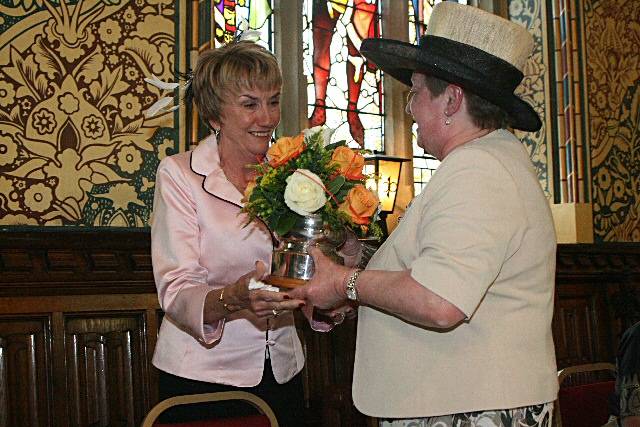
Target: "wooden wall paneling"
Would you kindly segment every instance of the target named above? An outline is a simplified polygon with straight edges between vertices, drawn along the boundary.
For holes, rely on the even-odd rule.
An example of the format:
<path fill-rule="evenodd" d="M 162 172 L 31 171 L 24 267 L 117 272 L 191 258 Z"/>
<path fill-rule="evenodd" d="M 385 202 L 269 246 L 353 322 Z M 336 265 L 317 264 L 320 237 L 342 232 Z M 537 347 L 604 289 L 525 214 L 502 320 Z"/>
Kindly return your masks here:
<path fill-rule="evenodd" d="M 152 364 L 153 353 L 157 342 L 157 338 L 164 312 L 156 306 L 152 308 L 148 308 L 145 313 L 145 320 L 144 324 L 145 332 L 145 339 L 142 343 L 145 347 L 145 353 L 147 357 L 146 363 L 143 366 L 143 378 L 149 379 L 143 383 L 143 387 L 150 400 L 145 410 L 147 411 L 159 401 L 158 390 L 158 370 Z"/>
<path fill-rule="evenodd" d="M 52 332 L 42 338 L 40 347 L 54 349 L 50 353 L 37 348 L 34 354 L 39 355 L 38 366 L 48 374 L 47 389 L 35 401 L 49 409 L 43 418 L 47 423 L 11 423 L 14 411 L 9 397 L 8 425 L 59 426 L 137 426 L 157 398 L 157 379 L 153 376 L 150 364 L 158 323 L 157 298 L 155 294 L 111 295 L 48 296 L 44 297 L 0 298 L 0 342 L 7 342 L 6 336 L 15 335 L 6 325 L 15 324 L 16 314 L 31 326 L 37 318 L 52 319 Z M 33 406 L 32 401 L 23 397 L 15 381 L 3 380 L 0 389 L 6 390 L 6 395 L 15 397 L 19 410 L 16 416 L 43 413 L 42 409 Z M 2 364 L 5 377 L 24 377 L 23 371 L 5 362 L 3 357 Z M 1 355 L 9 351 L 3 345 Z"/>
<path fill-rule="evenodd" d="M 556 278 L 556 304 L 553 324 L 553 328 L 557 359 L 559 368 L 581 363 L 608 361 L 614 361 L 616 348 L 622 332 L 640 318 L 640 245 L 636 244 L 597 244 L 559 245 L 557 257 Z"/>
<path fill-rule="evenodd" d="M 158 302 L 152 274 L 148 231 L 128 231 L 2 232 L 0 236 L 0 427 L 17 425 L 62 427 L 70 425 L 87 426 L 138 425 L 145 413 L 157 400 L 157 370 L 150 364 L 162 315 Z M 553 325 L 559 367 L 585 362 L 612 361 L 621 332 L 640 317 L 640 244 L 599 244 L 595 245 L 558 245 L 556 280 L 556 306 Z M 307 358 L 303 376 L 308 409 L 303 425 L 309 427 L 374 426 L 376 420 L 360 414 L 352 404 L 351 387 L 357 321 L 347 321 L 328 334 L 311 331 L 306 319 L 299 315 L 297 321 Z M 35 394 L 31 393 L 26 384 L 35 384 Z"/>
<path fill-rule="evenodd" d="M 305 402 L 305 416 L 304 425 L 307 427 L 318 427 L 322 426 L 323 414 L 322 404 L 324 391 L 322 387 L 328 380 L 328 365 L 330 362 L 330 355 L 326 352 L 326 347 L 322 344 L 326 342 L 326 334 L 316 332 L 311 329 L 306 319 L 300 312 L 295 312 L 295 319 L 299 337 L 300 337 L 305 357 L 305 365 L 302 372 Z"/>
<path fill-rule="evenodd" d="M 296 321 L 302 337 L 306 360 L 303 376 L 308 407 L 305 426 L 340 427 L 356 427 L 369 425 L 370 419 L 359 412 L 353 405 L 351 391 L 357 322 L 353 320 L 347 320 L 329 333 L 321 333 L 313 331 L 304 317 L 297 316 Z"/>
<path fill-rule="evenodd" d="M 365 416 L 356 409 L 353 404 L 351 388 L 352 382 L 355 351 L 355 341 L 357 326 L 357 320 L 347 320 L 341 325 L 337 326 L 329 336 L 329 350 L 332 357 L 329 368 L 330 382 L 324 386 L 326 398 L 324 414 L 333 414 L 334 419 L 323 420 L 326 427 L 333 426 L 349 427 L 354 426 L 367 426 L 369 417 Z"/>
<path fill-rule="evenodd" d="M 49 364 L 50 356 L 50 319 L 46 316 L 29 317 L 23 316 L 0 317 L 0 427 L 20 426 L 31 427 L 38 427 L 49 426 L 52 412 L 52 387 L 51 368 Z"/>
<path fill-rule="evenodd" d="M 60 310 L 56 311 L 54 309 L 51 316 L 52 320 L 52 342 L 51 346 L 52 350 L 52 356 L 51 365 L 53 368 L 53 396 L 64 396 L 64 399 L 57 399 L 53 398 L 53 405 L 55 417 L 53 425 L 61 427 L 68 423 L 69 418 L 67 401 L 68 397 L 68 390 L 66 370 L 66 362 L 63 356 L 65 351 L 64 330 L 64 315 Z M 23 312 L 28 313 L 30 310 L 26 307 L 16 307 L 16 312 Z M 52 297 L 51 302 L 55 301 Z"/>
<path fill-rule="evenodd" d="M 606 301 L 607 287 L 600 284 L 581 283 L 583 284 L 561 285 L 557 292 L 555 315 L 553 325 L 557 356 L 559 368 L 594 361 L 610 360 L 613 355 L 613 349 L 609 348 L 610 343 L 611 327 L 606 307 Z"/>
<path fill-rule="evenodd" d="M 144 416 L 149 398 L 143 387 L 143 366 L 147 360 L 142 343 L 144 339 L 144 312 L 134 313 L 119 312 L 109 317 L 104 316 L 105 313 L 86 313 L 66 317 L 65 331 L 67 374 L 67 382 L 69 386 L 69 411 L 73 425 L 113 425 L 134 426 L 134 421 Z M 146 402 L 136 398 L 144 395 Z"/>

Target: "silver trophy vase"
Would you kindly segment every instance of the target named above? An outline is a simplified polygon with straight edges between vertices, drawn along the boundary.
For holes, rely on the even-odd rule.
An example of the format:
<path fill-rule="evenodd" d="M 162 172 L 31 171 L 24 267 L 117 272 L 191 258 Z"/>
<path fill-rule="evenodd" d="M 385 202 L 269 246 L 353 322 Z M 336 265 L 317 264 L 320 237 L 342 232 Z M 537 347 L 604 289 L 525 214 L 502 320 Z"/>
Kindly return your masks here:
<path fill-rule="evenodd" d="M 344 229 L 336 230 L 330 228 L 319 215 L 308 215 L 300 218 L 289 232 L 283 236 L 276 236 L 279 243 L 278 247 L 273 249 L 272 262 L 272 272 L 267 281 L 273 285 L 286 288 L 292 288 L 303 285 L 314 275 L 314 265 L 313 258 L 308 252 L 309 246 L 317 246 L 327 256 L 335 262 L 342 264 L 343 260 L 337 253 L 337 248 L 343 244 L 346 236 Z"/>

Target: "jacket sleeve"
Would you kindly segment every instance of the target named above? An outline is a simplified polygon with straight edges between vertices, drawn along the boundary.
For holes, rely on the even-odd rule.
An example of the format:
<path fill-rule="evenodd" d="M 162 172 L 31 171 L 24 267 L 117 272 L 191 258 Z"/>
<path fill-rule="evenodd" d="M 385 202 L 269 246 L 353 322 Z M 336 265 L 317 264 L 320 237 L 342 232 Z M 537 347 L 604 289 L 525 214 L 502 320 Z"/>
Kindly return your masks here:
<path fill-rule="evenodd" d="M 199 263 L 200 255 L 200 238 L 197 211 L 198 207 L 191 191 L 191 183 L 177 162 L 172 157 L 167 157 L 160 164 L 157 171 L 152 222 L 151 227 L 152 259 L 154 276 L 160 305 L 170 320 L 202 343 L 210 344 L 220 339 L 224 324 L 224 319 L 212 324 L 204 325 L 203 312 L 206 295 L 214 289 L 207 282 L 208 271 Z"/>

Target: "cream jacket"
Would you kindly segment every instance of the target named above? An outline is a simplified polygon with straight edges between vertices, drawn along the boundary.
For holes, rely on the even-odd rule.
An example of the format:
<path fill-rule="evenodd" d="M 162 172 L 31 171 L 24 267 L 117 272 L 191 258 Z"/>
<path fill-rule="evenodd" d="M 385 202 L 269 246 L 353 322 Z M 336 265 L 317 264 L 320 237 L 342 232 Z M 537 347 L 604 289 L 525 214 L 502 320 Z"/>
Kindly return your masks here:
<path fill-rule="evenodd" d="M 355 406 L 365 414 L 390 418 L 415 418 L 493 409 L 506 409 L 554 401 L 558 388 L 554 347 L 551 325 L 553 313 L 556 237 L 549 207 L 525 148 L 512 134 L 502 129 L 453 150 L 443 161 L 425 189 L 414 201 L 397 228 L 370 261 L 366 269 L 399 271 L 410 270 L 413 278 L 425 287 L 453 304 L 466 314 L 466 321 L 449 330 L 434 330 L 408 323 L 401 319 L 368 307 L 361 307 L 359 314 L 353 392 Z"/>

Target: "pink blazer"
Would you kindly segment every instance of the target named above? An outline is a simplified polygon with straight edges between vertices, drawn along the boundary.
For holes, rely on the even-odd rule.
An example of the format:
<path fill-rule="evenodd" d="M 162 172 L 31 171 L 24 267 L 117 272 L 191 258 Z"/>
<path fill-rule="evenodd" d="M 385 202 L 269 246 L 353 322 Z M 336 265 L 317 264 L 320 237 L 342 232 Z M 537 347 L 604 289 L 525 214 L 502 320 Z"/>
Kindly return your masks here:
<path fill-rule="evenodd" d="M 162 159 L 157 172 L 151 233 L 153 268 L 160 304 L 165 313 L 152 363 L 158 368 L 175 375 L 196 380 L 246 387 L 258 385 L 262 377 L 266 349 L 268 349 L 275 378 L 280 383 L 286 382 L 303 368 L 304 356 L 291 313 L 267 321 L 259 319 L 247 310 L 236 313 L 214 324 L 203 324 L 203 306 L 207 293 L 234 282 L 241 276 L 254 269 L 255 260 L 260 260 L 270 267 L 272 247 L 271 237 L 263 225 L 255 222 L 245 227 L 246 215 L 239 215 L 242 195 L 226 178 L 220 166 L 216 139 L 212 134 L 193 150 Z"/>

